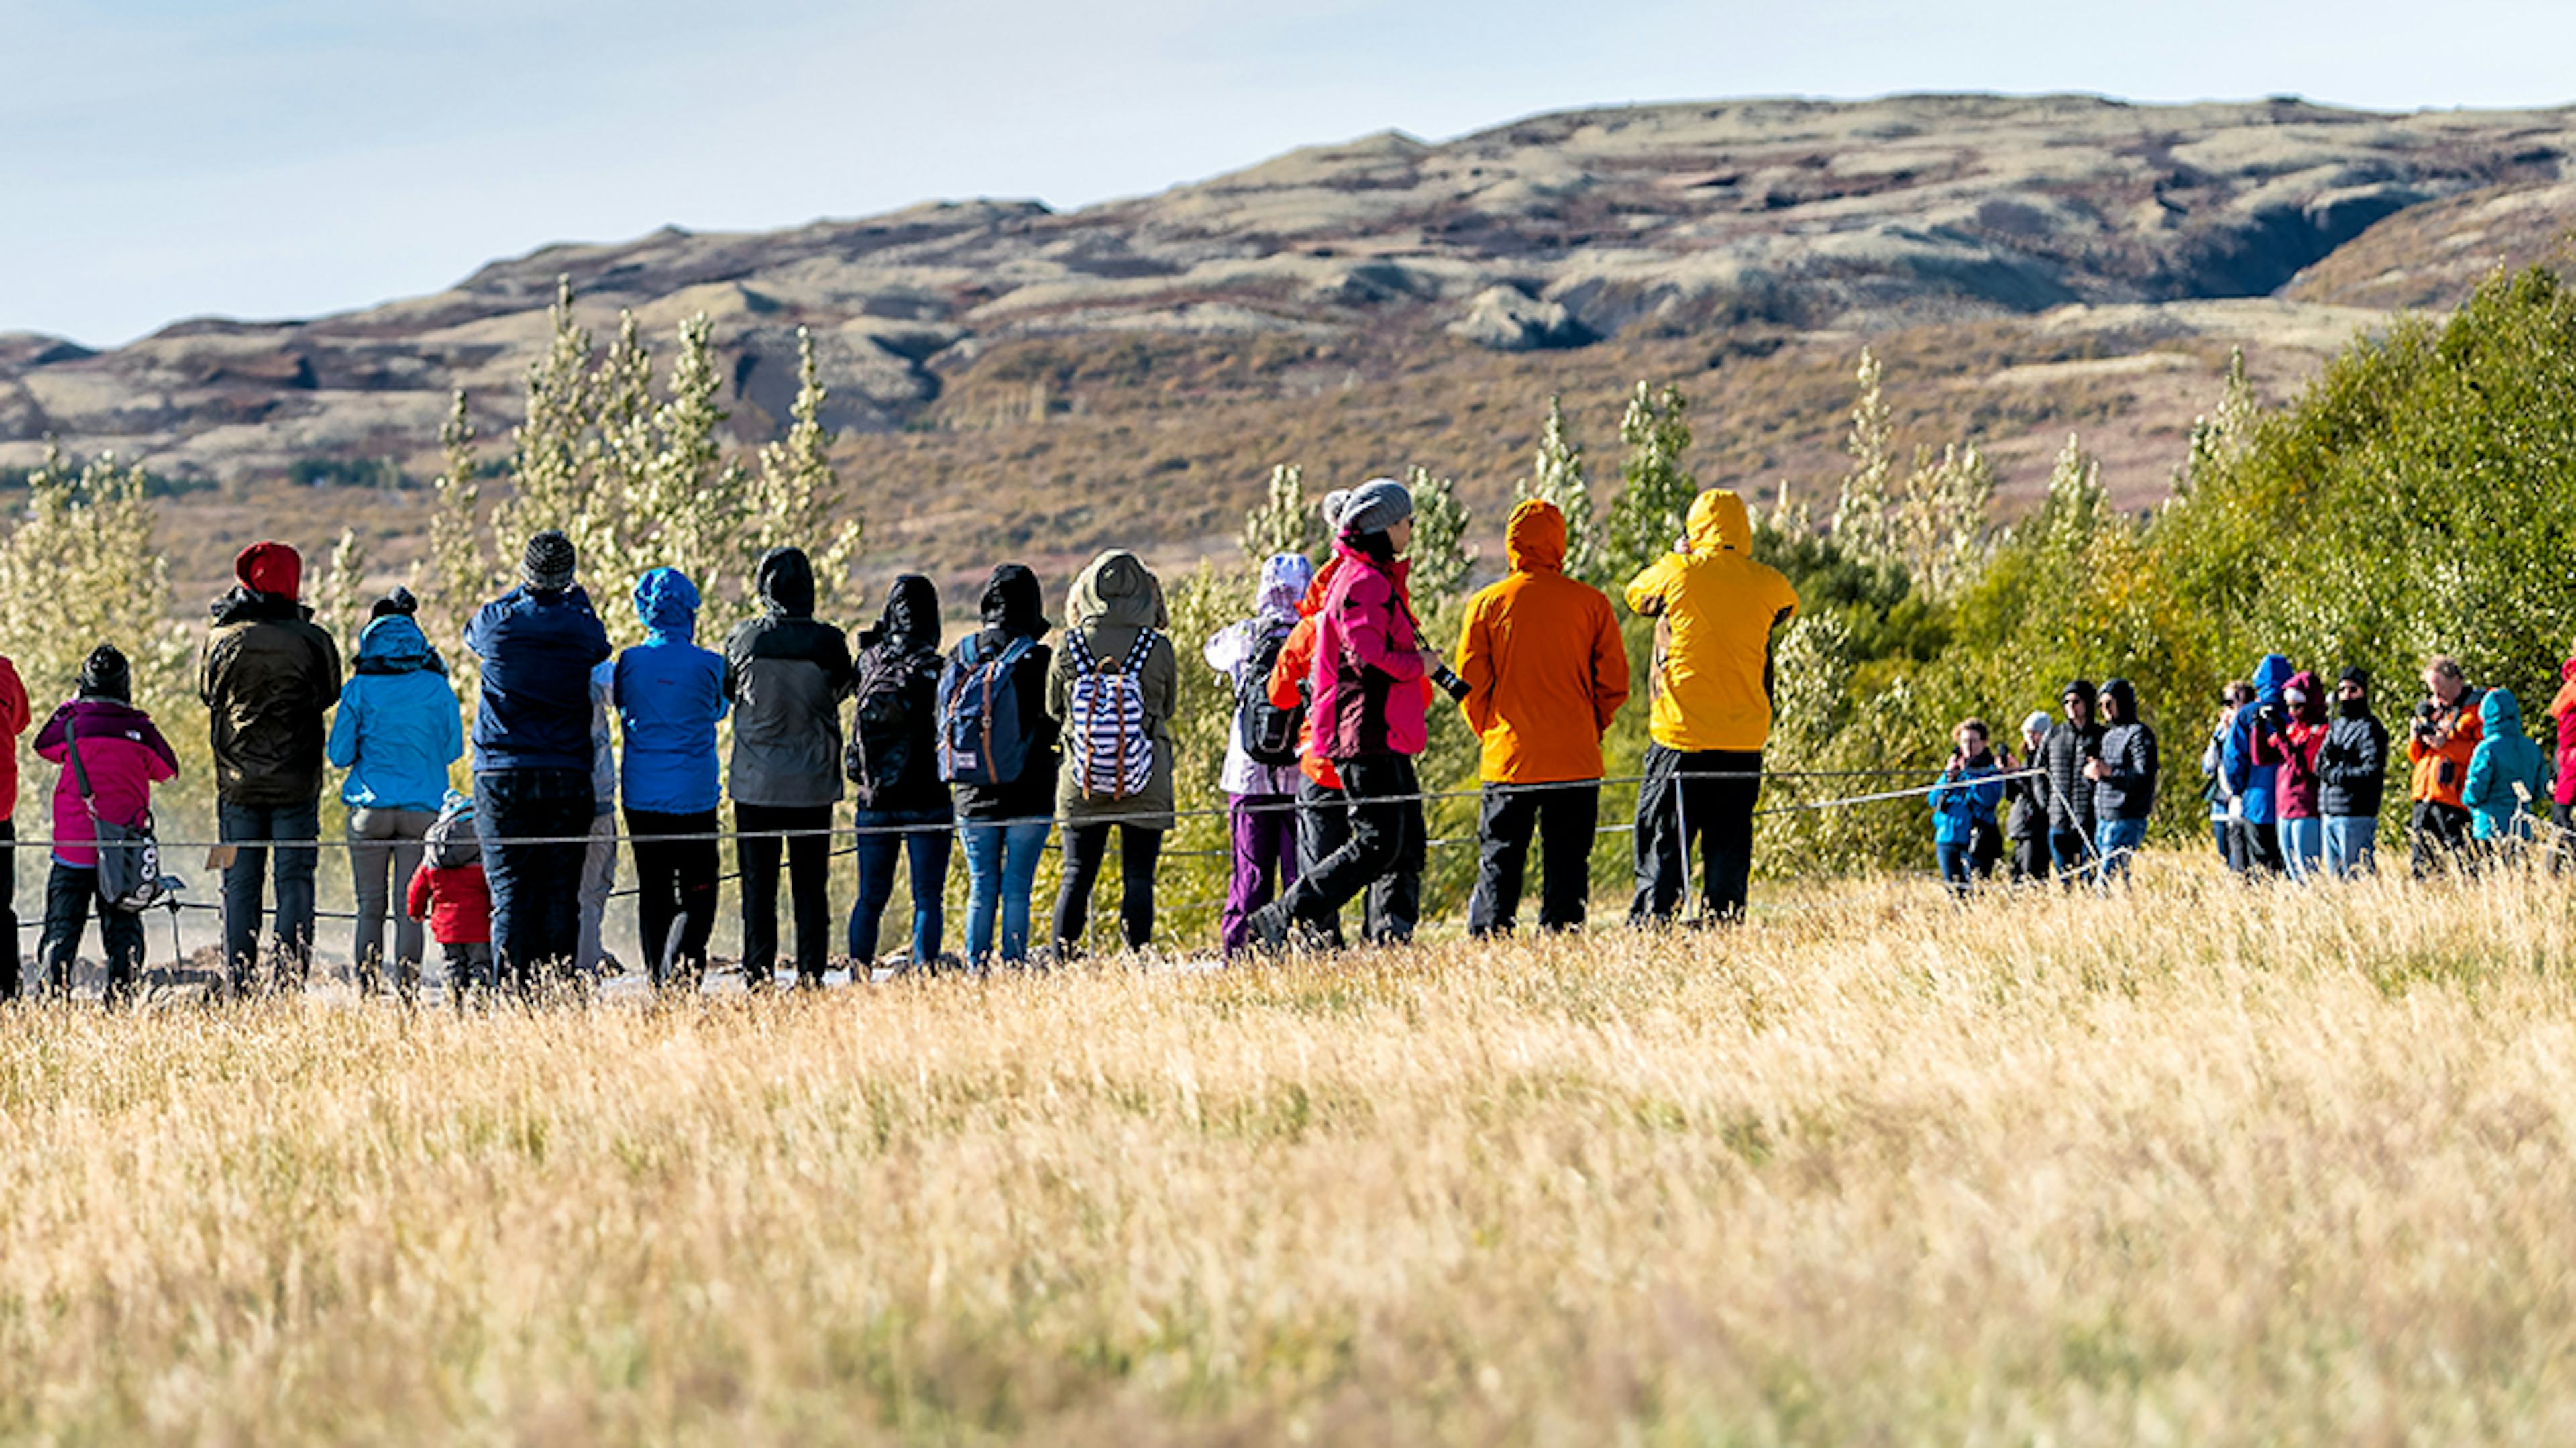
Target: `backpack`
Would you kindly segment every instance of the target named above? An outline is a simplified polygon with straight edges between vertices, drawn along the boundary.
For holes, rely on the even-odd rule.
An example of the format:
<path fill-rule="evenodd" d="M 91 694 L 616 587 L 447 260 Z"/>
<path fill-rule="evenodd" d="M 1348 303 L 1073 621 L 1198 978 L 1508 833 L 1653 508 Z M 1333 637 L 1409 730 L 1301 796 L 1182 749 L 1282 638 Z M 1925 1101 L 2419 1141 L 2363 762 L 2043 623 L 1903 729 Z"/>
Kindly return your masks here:
<path fill-rule="evenodd" d="M 452 799 L 425 833 L 424 842 L 428 862 L 433 869 L 456 869 L 479 864 L 481 859 L 475 811 L 469 798 Z"/>
<path fill-rule="evenodd" d="M 1068 630 L 1067 641 L 1076 673 L 1069 691 L 1067 714 L 1077 782 L 1085 798 L 1123 799 L 1146 792 L 1154 772 L 1154 741 L 1145 719 L 1142 672 L 1157 632 L 1141 628 L 1120 670 L 1108 670 L 1092 655 L 1081 629 Z"/>
<path fill-rule="evenodd" d="M 877 807 L 880 797 L 900 784 L 910 765 L 911 709 L 905 693 L 914 675 L 908 659 L 889 661 L 872 659 L 860 675 L 851 738 L 844 757 L 845 774 L 857 787 L 863 807 Z"/>
<path fill-rule="evenodd" d="M 1256 763 L 1271 768 L 1293 767 L 1298 763 L 1300 742 L 1308 710 L 1302 696 L 1298 704 L 1282 710 L 1271 702 L 1268 685 L 1291 629 L 1279 628 L 1266 635 L 1236 680 L 1236 724 L 1238 737 L 1247 756 Z"/>
<path fill-rule="evenodd" d="M 1013 637 L 997 655 L 982 660 L 979 638 L 971 637 L 959 645 L 944 666 L 938 688 L 938 771 L 943 782 L 994 787 L 1016 781 L 1025 767 L 1031 744 L 1031 730 L 1020 719 L 1020 691 L 1011 685 L 1012 672 L 1034 645 L 1026 637 Z"/>

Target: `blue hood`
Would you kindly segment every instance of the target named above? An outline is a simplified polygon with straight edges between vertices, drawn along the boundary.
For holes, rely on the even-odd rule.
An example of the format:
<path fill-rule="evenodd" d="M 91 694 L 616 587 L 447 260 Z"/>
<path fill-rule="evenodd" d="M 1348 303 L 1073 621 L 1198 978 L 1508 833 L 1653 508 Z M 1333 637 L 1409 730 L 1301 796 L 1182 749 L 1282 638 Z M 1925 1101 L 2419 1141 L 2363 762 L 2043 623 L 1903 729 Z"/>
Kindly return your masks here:
<path fill-rule="evenodd" d="M 634 591 L 634 607 L 640 620 L 651 634 L 693 643 L 695 617 L 701 605 L 701 596 L 689 579 L 676 568 L 657 567 L 640 576 Z"/>
<path fill-rule="evenodd" d="M 356 669 L 368 673 L 401 673 L 419 670 L 429 664 L 432 654 L 425 636 L 411 617 L 392 613 L 374 620 L 362 631 Z"/>
<path fill-rule="evenodd" d="M 2295 671 L 2289 660 L 2281 654 L 2267 654 L 2258 664 L 2252 676 L 2252 682 L 2258 703 L 2277 706 L 2282 703 L 2284 690 Z"/>
<path fill-rule="evenodd" d="M 2480 716 L 2486 735 L 2491 736 L 2508 733 L 2516 735 L 2522 734 L 2522 723 L 2518 702 L 2508 689 L 2496 687 L 2487 691 L 2480 706 Z"/>

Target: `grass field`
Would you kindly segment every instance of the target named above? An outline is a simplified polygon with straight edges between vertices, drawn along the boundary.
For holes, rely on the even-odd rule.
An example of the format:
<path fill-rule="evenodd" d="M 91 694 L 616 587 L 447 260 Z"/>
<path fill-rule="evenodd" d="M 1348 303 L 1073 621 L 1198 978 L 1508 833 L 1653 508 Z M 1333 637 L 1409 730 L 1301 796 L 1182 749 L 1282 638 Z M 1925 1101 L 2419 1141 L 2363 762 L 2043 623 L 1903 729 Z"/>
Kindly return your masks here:
<path fill-rule="evenodd" d="M 2572 896 L 2551 880 L 2247 892 L 2178 857 L 2151 857 L 2130 899 L 1995 899 L 1953 910 L 1920 881 L 1769 891 L 1765 915 L 1737 933 L 1465 945 L 1193 977 L 1097 965 L 1050 977 L 889 985 L 799 999 L 466 1015 L 315 1003 L 107 1018 L 90 1006 L 0 1013 L 0 1434 L 12 1439 L 1338 1442 L 2563 1442 L 2576 1440 L 2576 985 Z"/>

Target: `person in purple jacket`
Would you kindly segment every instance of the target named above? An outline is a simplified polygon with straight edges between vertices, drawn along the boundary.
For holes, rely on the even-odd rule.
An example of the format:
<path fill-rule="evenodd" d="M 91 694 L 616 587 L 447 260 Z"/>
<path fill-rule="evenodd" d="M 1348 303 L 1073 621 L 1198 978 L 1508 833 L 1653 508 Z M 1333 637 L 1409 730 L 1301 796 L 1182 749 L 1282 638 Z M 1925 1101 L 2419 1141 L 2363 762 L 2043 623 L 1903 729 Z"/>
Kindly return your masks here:
<path fill-rule="evenodd" d="M 64 765 L 53 794 L 53 854 L 40 955 L 52 993 L 68 995 L 72 965 L 95 907 L 107 956 L 106 1002 L 113 1005 L 131 996 L 145 951 L 141 916 L 108 906 L 101 897 L 94 817 L 132 823 L 148 816 L 152 785 L 176 777 L 177 758 L 148 715 L 131 705 L 131 672 L 125 656 L 111 645 L 100 645 L 84 661 L 75 697 L 58 708 L 36 737 L 35 748 L 39 757 Z M 85 799 L 79 782 L 85 772 L 91 798 Z M 75 740 L 79 751 L 79 770 L 70 763 Z"/>

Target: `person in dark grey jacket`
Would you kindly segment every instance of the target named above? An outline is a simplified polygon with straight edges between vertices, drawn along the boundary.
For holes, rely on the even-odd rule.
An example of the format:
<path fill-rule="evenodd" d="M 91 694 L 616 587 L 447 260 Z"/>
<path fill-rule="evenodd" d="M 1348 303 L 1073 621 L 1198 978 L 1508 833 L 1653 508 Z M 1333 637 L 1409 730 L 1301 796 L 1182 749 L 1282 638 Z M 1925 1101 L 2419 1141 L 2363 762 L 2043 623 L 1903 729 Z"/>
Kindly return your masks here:
<path fill-rule="evenodd" d="M 2117 678 L 2105 682 L 2099 700 L 2104 722 L 2098 757 L 2086 763 L 2084 777 L 2091 782 L 2093 811 L 2098 821 L 2095 848 L 2101 862 L 2103 885 L 2125 877 L 2130 858 L 2142 843 L 2153 806 L 2159 771 L 2157 742 L 2152 728 L 2142 719 L 2132 685 Z"/>
<path fill-rule="evenodd" d="M 2013 884 L 2045 882 L 2051 865 L 2048 844 L 2049 790 L 2045 777 L 2027 774 L 2004 785 L 2008 811 L 2005 831 L 2010 865 L 2010 878 Z M 2008 756 L 2005 766 L 2007 773 L 2039 767 L 2050 722 L 2044 713 L 2034 712 L 2023 724 L 2024 751 L 2017 761 Z"/>
<path fill-rule="evenodd" d="M 2369 674 L 2358 666 L 2344 669 L 2336 689 L 2337 712 L 2318 755 L 2319 796 L 2328 871 L 2339 879 L 2367 873 L 2374 868 L 2375 844 L 2389 758 L 2389 734 L 2372 710 L 2369 698 Z"/>
<path fill-rule="evenodd" d="M 777 892 L 781 846 L 785 845 L 796 934 L 795 964 L 800 985 L 820 986 L 830 944 L 829 866 L 833 807 L 842 796 L 842 738 L 838 707 L 853 687 L 853 664 L 843 631 L 813 618 L 815 587 L 810 561 L 800 549 L 771 549 L 756 567 L 755 584 L 764 612 L 734 628 L 726 640 L 724 688 L 735 720 L 728 781 L 738 830 L 737 859 L 742 878 L 743 959 L 746 984 L 765 989 L 774 979 L 778 947 Z"/>
<path fill-rule="evenodd" d="M 2061 693 L 2066 719 L 2051 730 L 2041 749 L 2039 763 L 2045 769 L 2048 788 L 2049 853 L 2056 872 L 2063 878 L 2087 867 L 2092 862 L 2096 825 L 2094 792 L 2086 782 L 2085 765 L 2099 756 L 2103 727 L 2095 721 L 2096 697 L 2091 682 L 2076 678 Z"/>

